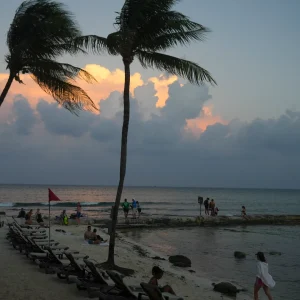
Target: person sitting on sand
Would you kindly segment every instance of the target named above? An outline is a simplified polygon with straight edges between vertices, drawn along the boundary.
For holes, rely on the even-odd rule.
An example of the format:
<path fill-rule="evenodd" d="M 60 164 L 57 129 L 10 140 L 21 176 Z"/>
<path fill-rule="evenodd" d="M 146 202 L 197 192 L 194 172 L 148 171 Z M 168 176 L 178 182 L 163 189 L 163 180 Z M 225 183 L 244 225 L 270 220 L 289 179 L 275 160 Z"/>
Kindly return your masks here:
<path fill-rule="evenodd" d="M 66 211 L 67 210 L 63 210 L 60 216 L 60 218 L 62 225 L 68 225 L 68 217 Z"/>
<path fill-rule="evenodd" d="M 90 240 L 96 240 L 97 238 L 97 229 L 93 229 L 93 232 L 91 234 Z"/>
<path fill-rule="evenodd" d="M 164 287 L 159 287 L 158 280 L 162 278 L 164 273 L 164 271 L 160 268 L 158 266 L 154 266 L 152 269 L 152 276 L 154 276 L 150 279 L 149 284 L 151 284 L 157 286 L 161 291 L 162 292 L 169 293 L 175 295 L 176 295 L 172 288 L 168 285 L 162 286 Z"/>
<path fill-rule="evenodd" d="M 93 234 L 91 230 L 91 226 L 89 225 L 87 228 L 87 230 L 84 234 L 84 240 L 88 241 L 92 239 L 92 236 Z"/>
<path fill-rule="evenodd" d="M 35 216 L 35 218 L 38 224 L 43 225 L 44 221 L 43 220 L 42 215 L 40 211 L 40 209 L 37 209 Z"/>
<path fill-rule="evenodd" d="M 95 240 L 89 240 L 88 243 L 91 244 L 98 244 L 107 242 L 107 240 L 104 241 L 103 238 L 102 238 L 98 235 L 97 235 Z"/>
<path fill-rule="evenodd" d="M 33 210 L 32 209 L 26 214 L 25 219 L 25 224 L 30 225 L 32 225 L 32 221 L 31 217 L 32 217 Z"/>
<path fill-rule="evenodd" d="M 254 300 L 258 300 L 258 292 L 262 287 L 268 299 L 271 300 L 273 299 L 270 292 L 270 288 L 272 288 L 275 286 L 275 282 L 272 277 L 269 273 L 268 268 L 268 264 L 266 260 L 263 252 L 258 252 L 256 255 L 258 261 L 257 264 L 257 272 L 256 279 L 254 287 Z"/>
<path fill-rule="evenodd" d="M 21 209 L 17 217 L 18 218 L 25 218 L 26 214 L 25 210 L 22 208 Z"/>
<path fill-rule="evenodd" d="M 129 211 L 129 202 L 128 204 L 127 199 L 125 199 L 123 204 L 122 205 L 124 213 L 125 219 L 127 219 Z"/>

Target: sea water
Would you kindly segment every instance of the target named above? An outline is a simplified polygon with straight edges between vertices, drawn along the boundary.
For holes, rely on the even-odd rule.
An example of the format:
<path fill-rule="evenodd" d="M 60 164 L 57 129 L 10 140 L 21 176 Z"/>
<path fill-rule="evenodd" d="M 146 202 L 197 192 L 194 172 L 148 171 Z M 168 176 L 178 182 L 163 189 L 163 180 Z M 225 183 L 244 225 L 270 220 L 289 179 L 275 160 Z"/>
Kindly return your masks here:
<path fill-rule="evenodd" d="M 213 188 L 174 188 L 152 187 L 125 187 L 123 192 L 122 201 L 126 197 L 130 203 L 132 198 L 139 201 L 143 213 L 162 216 L 198 216 L 200 213 L 200 207 L 198 203 L 198 196 L 213 198 L 219 210 L 219 214 L 228 216 L 241 214 L 241 205 L 246 206 L 247 214 L 300 214 L 300 190 L 233 189 Z M 109 212 L 114 202 L 116 193 L 116 187 L 78 186 L 54 186 L 32 185 L 0 185 L 0 208 L 5 209 L 18 210 L 22 207 L 25 208 L 38 208 L 47 210 L 48 202 L 48 186 L 62 201 L 51 203 L 53 213 L 58 213 L 64 208 L 71 213 L 75 211 L 77 202 L 80 202 L 83 207 L 83 212 L 91 216 L 100 216 Z"/>

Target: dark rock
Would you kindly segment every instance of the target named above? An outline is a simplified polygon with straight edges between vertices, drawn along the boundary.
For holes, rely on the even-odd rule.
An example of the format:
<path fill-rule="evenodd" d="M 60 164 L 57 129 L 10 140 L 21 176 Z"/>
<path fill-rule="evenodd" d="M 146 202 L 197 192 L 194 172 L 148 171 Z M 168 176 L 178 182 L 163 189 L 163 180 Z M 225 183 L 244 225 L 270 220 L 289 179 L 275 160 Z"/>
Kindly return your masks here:
<path fill-rule="evenodd" d="M 275 251 L 271 251 L 270 250 L 269 255 L 275 255 L 280 256 L 283 254 L 280 252 Z"/>
<path fill-rule="evenodd" d="M 134 244 L 133 249 L 138 252 L 139 256 L 143 257 L 147 257 L 147 253 L 148 255 L 147 251 L 144 250 L 144 249 L 137 245 L 135 245 Z"/>
<path fill-rule="evenodd" d="M 170 256 L 169 258 L 169 262 L 173 264 L 174 266 L 186 268 L 189 267 L 191 267 L 191 260 L 188 258 L 182 255 L 177 255 L 173 256 Z"/>
<path fill-rule="evenodd" d="M 154 256 L 153 258 L 152 256 L 152 259 L 157 260 L 162 260 L 163 261 L 167 259 L 163 258 L 162 258 L 158 256 Z"/>
<path fill-rule="evenodd" d="M 241 259 L 246 258 L 246 254 L 244 252 L 236 251 L 234 253 L 234 257 L 238 259 Z"/>
<path fill-rule="evenodd" d="M 228 295 L 233 296 L 234 296 L 240 291 L 237 287 L 232 284 L 228 282 L 221 282 L 217 284 L 214 284 L 213 282 L 214 290 L 215 291 Z"/>
<path fill-rule="evenodd" d="M 190 273 L 197 273 L 193 270 L 189 270 Z"/>

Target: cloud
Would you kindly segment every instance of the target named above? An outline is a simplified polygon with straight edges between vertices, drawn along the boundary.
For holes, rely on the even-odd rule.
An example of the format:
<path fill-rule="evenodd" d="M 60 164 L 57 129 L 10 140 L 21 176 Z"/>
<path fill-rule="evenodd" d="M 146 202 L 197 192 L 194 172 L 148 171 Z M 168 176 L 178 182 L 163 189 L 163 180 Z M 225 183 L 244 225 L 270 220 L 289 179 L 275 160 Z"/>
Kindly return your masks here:
<path fill-rule="evenodd" d="M 253 187 L 298 187 L 300 164 L 299 156 L 300 144 L 300 112 L 288 110 L 276 119 L 256 119 L 249 123 L 237 119 L 229 122 L 213 114 L 212 100 L 207 86 L 182 85 L 178 80 L 168 82 L 166 88 L 168 97 L 162 106 L 157 105 L 159 98 L 157 88 L 152 80 L 143 80 L 137 75 L 136 87 L 132 90 L 130 103 L 131 113 L 128 142 L 128 163 L 126 184 L 135 185 Z M 116 89 L 112 85 L 110 94 L 106 89 L 96 103 L 100 103 L 100 114 L 82 112 L 78 118 L 48 99 L 36 98 L 35 106 L 23 95 L 17 95 L 13 90 L 5 109 L 0 108 L 0 155 L 4 172 L 0 172 L 0 182 L 79 184 L 117 184 L 118 180 L 121 130 L 123 118 L 122 111 L 122 91 L 116 80 Z M 113 83 L 113 78 L 118 78 L 119 71 L 114 72 L 96 67 L 101 85 Z M 167 80 L 167 76 L 156 79 L 160 81 Z"/>

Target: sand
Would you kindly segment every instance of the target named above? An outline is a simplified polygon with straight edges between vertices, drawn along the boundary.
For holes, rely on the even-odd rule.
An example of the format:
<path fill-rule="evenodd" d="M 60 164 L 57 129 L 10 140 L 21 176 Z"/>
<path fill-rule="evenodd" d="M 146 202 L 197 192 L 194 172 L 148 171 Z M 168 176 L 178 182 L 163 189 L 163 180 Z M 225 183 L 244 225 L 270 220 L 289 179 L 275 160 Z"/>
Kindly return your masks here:
<path fill-rule="evenodd" d="M 7 227 L 0 228 L 0 263 L 1 267 L 0 286 L 0 299 L 34 299 L 42 300 L 65 299 L 88 299 L 86 291 L 78 291 L 74 284 L 68 284 L 63 280 L 58 279 L 55 275 L 46 275 L 33 263 L 14 249 L 5 238 Z M 192 274 L 188 270 L 171 266 L 166 257 L 166 261 L 158 261 L 151 258 L 159 254 L 152 252 L 146 245 L 138 245 L 147 253 L 146 256 L 140 254 L 136 249 L 137 244 L 130 240 L 120 235 L 117 241 L 116 250 L 116 263 L 121 266 L 131 268 L 135 270 L 135 276 L 124 279 L 130 284 L 137 284 L 149 281 L 152 267 L 157 264 L 166 271 L 160 283 L 161 285 L 168 284 L 172 286 L 177 294 L 184 297 L 185 299 L 194 300 L 202 299 L 207 300 L 228 299 L 220 294 L 212 291 L 212 282 L 200 274 Z M 99 262 L 105 261 L 107 256 L 108 250 L 108 246 L 90 245 L 86 244 L 83 240 L 83 235 L 86 225 L 62 227 L 56 225 L 51 228 L 51 238 L 56 240 L 62 244 L 67 245 L 73 250 L 77 250 L 95 260 Z M 239 293 L 236 300 L 246 300 L 250 299 L 246 294 Z M 107 234 L 98 229 L 98 231 L 103 238 L 108 238 Z M 66 234 L 55 231 L 62 228 L 68 232 Z"/>

